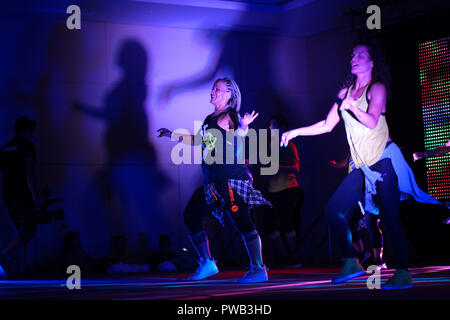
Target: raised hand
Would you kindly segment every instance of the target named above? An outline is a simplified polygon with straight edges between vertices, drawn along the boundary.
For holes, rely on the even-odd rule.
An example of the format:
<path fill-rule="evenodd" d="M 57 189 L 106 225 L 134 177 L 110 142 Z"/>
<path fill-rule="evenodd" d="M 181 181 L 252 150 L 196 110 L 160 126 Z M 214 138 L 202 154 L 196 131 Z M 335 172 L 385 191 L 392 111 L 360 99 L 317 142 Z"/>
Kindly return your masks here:
<path fill-rule="evenodd" d="M 297 136 L 295 132 L 295 130 L 291 130 L 283 133 L 280 144 L 281 147 L 285 147 L 287 146 L 289 141 Z"/>
<path fill-rule="evenodd" d="M 241 121 L 242 125 L 247 126 L 253 122 L 259 114 L 260 113 L 256 113 L 256 115 L 254 109 L 251 114 L 247 113 L 241 118 Z"/>
<path fill-rule="evenodd" d="M 414 154 L 413 152 L 413 157 L 414 161 L 415 161 L 419 160 L 423 158 L 423 152 L 415 152 Z"/>
<path fill-rule="evenodd" d="M 158 137 L 161 137 L 166 136 L 170 138 L 172 134 L 172 131 L 166 128 L 161 128 L 157 130 L 159 133 Z"/>

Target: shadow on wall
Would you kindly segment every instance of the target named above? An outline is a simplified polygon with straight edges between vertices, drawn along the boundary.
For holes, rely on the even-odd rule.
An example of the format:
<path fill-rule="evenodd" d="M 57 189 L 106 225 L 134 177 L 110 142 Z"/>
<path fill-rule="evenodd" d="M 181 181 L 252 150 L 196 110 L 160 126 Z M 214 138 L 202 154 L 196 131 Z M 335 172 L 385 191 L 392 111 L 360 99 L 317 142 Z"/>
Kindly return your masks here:
<path fill-rule="evenodd" d="M 13 132 L 12 125 L 18 116 L 25 115 L 37 120 L 38 185 L 51 184 L 63 198 L 69 227 L 78 230 L 85 239 L 89 253 L 95 256 L 104 254 L 108 249 L 108 241 L 111 234 L 124 234 L 132 240 L 141 232 L 149 236 L 160 228 L 162 211 L 158 199 L 159 192 L 167 183 L 166 177 L 157 169 L 155 148 L 148 142 L 148 131 L 147 116 L 144 104 L 148 94 L 145 76 L 148 71 L 149 59 L 141 44 L 131 38 L 122 42 L 117 59 L 117 63 L 122 72 L 121 79 L 105 94 L 104 105 L 99 109 L 78 103 L 70 108 L 71 101 L 80 95 L 80 89 L 88 89 L 88 93 L 96 92 L 99 86 L 95 81 L 100 78 L 84 80 L 83 73 L 88 67 L 83 59 L 86 49 L 83 41 L 85 34 L 66 31 L 64 19 L 47 19 L 24 16 L 8 18 L 5 22 L 13 31 L 10 35 L 2 34 L 1 40 L 10 43 L 1 62 L 0 112 L 2 116 L 1 143 L 5 142 Z M 41 262 L 58 250 L 54 245 L 64 235 L 60 225 L 39 226 L 36 240 L 31 245 L 28 263 Z M 86 130 L 84 117 L 75 116 L 74 109 L 78 109 L 81 115 L 92 116 L 101 121 L 105 128 L 103 137 L 106 159 L 103 163 L 87 163 L 83 159 L 93 159 L 88 154 L 94 151 L 95 145 L 92 131 Z M 14 235 L 15 231 L 8 219 L 7 211 L 2 204 L 0 238 L 2 244 L 7 243 Z M 93 36 L 88 34 L 86 40 L 93 41 Z"/>
<path fill-rule="evenodd" d="M 59 86 L 58 81 L 65 77 L 78 78 L 77 68 L 67 68 L 67 61 L 72 61 L 79 53 L 80 38 L 78 34 L 64 32 L 64 28 L 59 27 L 64 20 L 54 19 L 43 20 L 24 15 L 16 17 L 12 16 L 7 18 L 4 22 L 9 31 L 2 34 L 2 41 L 9 44 L 1 62 L 1 73 L 5 83 L 0 90 L 2 119 L 4 123 L 2 130 L 2 144 L 4 139 L 9 139 L 13 133 L 12 127 L 16 118 L 25 115 L 36 120 L 36 142 L 38 161 L 37 173 L 38 179 L 38 187 L 45 185 L 48 181 L 59 190 L 66 182 L 66 168 L 62 165 L 51 165 L 52 177 L 43 176 L 42 164 L 47 168 L 49 163 L 63 162 L 64 157 L 69 151 L 68 137 L 63 130 L 68 127 L 70 119 L 63 117 L 61 113 L 63 109 L 60 103 L 71 93 L 69 86 Z M 30 243 L 28 263 L 32 263 L 44 259 L 49 256 L 49 251 L 55 251 L 54 244 L 56 239 L 62 236 L 62 230 L 59 225 L 51 225 L 39 226 L 36 240 Z M 2 220 L 0 233 L 10 239 L 15 231 L 7 221 L 7 212 L 5 208 Z M 87 138 L 75 131 L 77 143 L 87 142 Z M 71 47 L 65 47 L 69 42 Z"/>
<path fill-rule="evenodd" d="M 90 232 L 94 232 L 99 226 L 96 221 L 100 223 L 102 228 L 106 228 L 110 234 L 123 234 L 130 238 L 134 238 L 136 233 L 144 233 L 150 235 L 158 229 L 158 220 L 161 214 L 162 210 L 158 201 L 158 194 L 167 184 L 167 179 L 156 166 L 156 155 L 155 148 L 149 143 L 147 115 L 144 104 L 148 94 L 145 79 L 149 62 L 147 53 L 140 43 L 132 39 L 126 39 L 121 44 L 117 58 L 117 64 L 123 73 L 118 82 L 106 93 L 104 106 L 98 108 L 75 102 L 73 107 L 87 116 L 91 116 L 105 124 L 103 142 L 106 152 L 106 159 L 103 166 L 98 170 L 83 196 L 86 212 L 99 213 L 99 207 L 106 216 L 101 219 L 93 217 L 93 221 L 86 221 L 85 225 L 89 226 Z"/>
<path fill-rule="evenodd" d="M 235 80 L 241 90 L 242 98 L 242 106 L 241 113 L 250 112 L 255 108 L 260 113 L 260 117 L 256 119 L 253 127 L 264 126 L 266 122 L 262 121 L 266 114 L 271 114 L 275 112 L 283 113 L 283 110 L 290 110 L 287 106 L 287 99 L 277 91 L 276 78 L 273 73 L 276 68 L 273 64 L 273 47 L 276 42 L 274 36 L 267 34 L 259 34 L 247 32 L 209 30 L 201 33 L 200 37 L 194 40 L 212 48 L 217 48 L 206 67 L 198 73 L 183 79 L 179 79 L 164 85 L 164 89 L 159 92 L 157 98 L 157 105 L 163 106 L 176 96 L 190 90 L 196 90 L 208 85 L 212 87 L 214 80 L 220 77 L 229 77 Z M 245 14 L 241 14 L 239 21 L 235 25 L 245 24 L 246 18 Z"/>

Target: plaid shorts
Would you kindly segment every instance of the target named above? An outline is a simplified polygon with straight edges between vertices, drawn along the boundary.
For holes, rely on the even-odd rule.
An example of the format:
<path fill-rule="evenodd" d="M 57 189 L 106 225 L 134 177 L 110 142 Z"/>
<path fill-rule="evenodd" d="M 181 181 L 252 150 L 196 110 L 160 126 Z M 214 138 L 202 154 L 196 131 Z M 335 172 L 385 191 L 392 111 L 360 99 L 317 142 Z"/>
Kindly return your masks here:
<path fill-rule="evenodd" d="M 252 187 L 252 180 L 242 180 L 228 179 L 227 181 L 230 185 L 237 193 L 249 207 L 250 209 L 254 208 L 258 206 L 265 205 L 272 207 L 272 204 L 264 198 L 261 192 Z M 222 195 L 218 192 L 217 187 L 215 183 L 208 184 L 204 184 L 205 197 L 207 204 L 213 204 L 220 201 L 221 206 L 224 207 L 225 205 L 225 201 Z"/>

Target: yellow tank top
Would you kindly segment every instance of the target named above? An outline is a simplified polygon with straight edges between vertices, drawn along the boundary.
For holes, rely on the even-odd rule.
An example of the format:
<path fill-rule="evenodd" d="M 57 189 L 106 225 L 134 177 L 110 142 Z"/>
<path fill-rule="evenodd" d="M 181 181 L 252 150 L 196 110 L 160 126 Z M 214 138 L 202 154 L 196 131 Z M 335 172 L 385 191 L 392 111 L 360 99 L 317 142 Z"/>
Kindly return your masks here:
<path fill-rule="evenodd" d="M 384 114 L 380 115 L 377 125 L 374 129 L 369 129 L 352 116 L 353 115 L 346 110 L 341 110 L 344 122 L 351 155 L 356 168 L 360 168 L 364 164 L 371 166 L 377 162 L 385 149 L 389 134 L 387 123 Z M 368 106 L 366 97 L 369 86 L 367 86 L 360 98 L 357 100 L 356 105 L 362 111 L 367 112 Z M 350 92 L 351 88 L 349 88 L 346 97 L 347 98 Z"/>

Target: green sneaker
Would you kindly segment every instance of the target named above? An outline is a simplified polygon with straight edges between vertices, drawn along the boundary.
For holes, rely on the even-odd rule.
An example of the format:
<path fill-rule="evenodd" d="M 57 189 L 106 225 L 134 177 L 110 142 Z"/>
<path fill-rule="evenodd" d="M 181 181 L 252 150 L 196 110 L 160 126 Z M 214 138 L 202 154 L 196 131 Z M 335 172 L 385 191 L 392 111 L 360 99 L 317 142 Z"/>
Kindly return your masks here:
<path fill-rule="evenodd" d="M 400 269 L 395 270 L 395 271 L 393 276 L 381 286 L 381 289 L 388 290 L 404 289 L 411 288 L 412 286 L 412 282 L 410 273 L 406 270 Z"/>
<path fill-rule="evenodd" d="M 340 272 L 332 281 L 333 284 L 338 284 L 344 282 L 362 275 L 365 273 L 364 269 L 356 258 L 352 258 L 354 259 L 344 259 L 344 262 Z"/>

